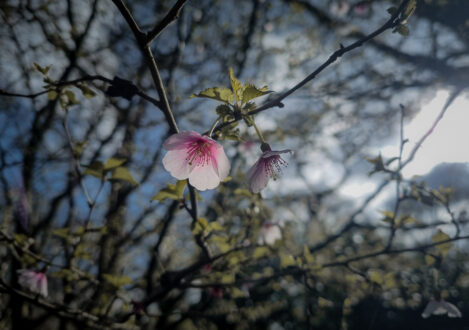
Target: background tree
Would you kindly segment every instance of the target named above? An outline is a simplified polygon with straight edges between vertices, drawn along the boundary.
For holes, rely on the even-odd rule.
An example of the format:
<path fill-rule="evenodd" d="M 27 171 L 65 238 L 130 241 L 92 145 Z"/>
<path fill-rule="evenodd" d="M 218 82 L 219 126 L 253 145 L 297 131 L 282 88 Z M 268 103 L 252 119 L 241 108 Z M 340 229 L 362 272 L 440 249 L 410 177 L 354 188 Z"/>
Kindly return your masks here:
<path fill-rule="evenodd" d="M 304 328 L 332 329 L 458 327 L 467 324 L 467 273 L 465 191 L 466 164 L 441 165 L 422 179 L 403 174 L 450 108 L 463 97 L 468 85 L 468 4 L 464 0 L 386 1 L 253 0 L 231 1 L 126 1 L 116 0 L 10 1 L 1 2 L 0 113 L 1 218 L 0 233 L 0 328 L 25 329 L 123 328 L 127 329 Z M 174 180 L 162 166 L 164 140 L 179 131 L 190 130 L 207 134 L 212 126 L 214 139 L 223 145 L 231 164 L 230 177 L 213 190 L 199 192 L 184 181 Z M 262 153 L 259 133 L 275 150 L 292 149 L 295 155 L 281 155 L 289 163 L 280 179 L 270 181 L 261 194 L 250 191 L 245 175 Z M 409 139 L 405 126 L 440 89 L 448 95 L 438 115 L 417 139 Z M 420 317 L 430 299 L 450 301 L 462 311 L 462 318 Z M 251 103 L 226 98 L 206 89 L 214 86 L 236 88 L 236 77 L 244 84 L 253 84 Z M 374 188 L 365 195 L 359 188 L 353 198 L 343 192 L 355 182 Z M 392 156 L 378 154 L 382 147 L 393 142 L 397 146 Z M 447 146 L 467 152 L 462 140 L 460 146 Z M 44 275 L 49 289 L 44 292 Z"/>

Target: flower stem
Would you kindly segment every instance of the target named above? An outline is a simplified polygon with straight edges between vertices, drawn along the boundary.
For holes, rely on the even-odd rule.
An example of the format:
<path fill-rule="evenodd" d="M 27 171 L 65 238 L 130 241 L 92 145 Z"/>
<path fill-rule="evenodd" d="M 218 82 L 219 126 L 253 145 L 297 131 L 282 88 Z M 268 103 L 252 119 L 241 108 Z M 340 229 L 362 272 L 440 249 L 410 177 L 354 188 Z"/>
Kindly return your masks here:
<path fill-rule="evenodd" d="M 218 117 L 215 121 L 210 128 L 208 135 L 211 139 L 214 130 L 218 123 L 220 119 L 220 117 Z"/>
<path fill-rule="evenodd" d="M 259 138 L 262 143 L 265 143 L 265 141 L 261 132 L 255 123 L 254 120 L 252 121 L 253 127 L 254 127 L 257 134 Z"/>

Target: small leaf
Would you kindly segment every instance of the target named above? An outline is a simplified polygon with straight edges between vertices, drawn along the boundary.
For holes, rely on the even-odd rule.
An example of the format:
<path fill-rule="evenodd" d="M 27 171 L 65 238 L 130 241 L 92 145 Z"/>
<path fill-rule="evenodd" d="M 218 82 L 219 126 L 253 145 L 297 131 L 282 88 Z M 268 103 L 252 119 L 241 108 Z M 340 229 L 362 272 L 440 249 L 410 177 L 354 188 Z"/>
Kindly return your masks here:
<path fill-rule="evenodd" d="M 242 85 L 240 81 L 234 76 L 233 70 L 230 66 L 229 70 L 229 74 L 233 92 L 235 96 L 236 100 L 236 102 L 239 102 L 242 98 Z"/>
<path fill-rule="evenodd" d="M 387 10 L 388 13 L 392 15 L 397 11 L 397 7 L 389 7 Z"/>
<path fill-rule="evenodd" d="M 280 256 L 280 264 L 281 268 L 285 268 L 287 267 L 296 265 L 296 263 L 293 257 L 294 256 L 288 255 L 283 254 L 281 255 Z"/>
<path fill-rule="evenodd" d="M 232 116 L 233 114 L 233 112 L 230 107 L 225 104 L 224 104 L 216 107 L 216 112 L 218 115 L 223 117 L 228 116 Z"/>
<path fill-rule="evenodd" d="M 125 163 L 126 161 L 125 159 L 111 158 L 109 158 L 104 165 L 104 172 L 109 171 L 118 167 Z"/>
<path fill-rule="evenodd" d="M 222 231 L 224 230 L 223 226 L 221 226 L 218 222 L 214 221 L 209 223 L 206 229 L 208 232 L 215 231 Z"/>
<path fill-rule="evenodd" d="M 55 100 L 57 98 L 58 94 L 55 90 L 51 90 L 48 92 L 48 96 L 49 100 Z"/>
<path fill-rule="evenodd" d="M 369 271 L 369 276 L 371 281 L 376 283 L 380 285 L 383 283 L 383 278 L 379 272 L 374 270 L 370 270 L 372 271 Z"/>
<path fill-rule="evenodd" d="M 58 229 L 54 229 L 51 231 L 52 235 L 66 239 L 68 239 L 69 235 L 69 228 L 56 228 Z"/>
<path fill-rule="evenodd" d="M 449 240 L 450 239 L 449 235 L 448 235 L 441 230 L 437 230 L 439 231 L 433 235 L 432 238 L 433 242 L 436 243 Z M 446 242 L 448 243 L 439 244 L 435 246 L 438 252 L 443 256 L 444 256 L 448 253 L 452 246 L 452 242 Z"/>
<path fill-rule="evenodd" d="M 431 266 L 436 262 L 436 258 L 430 255 L 425 255 L 425 262 L 427 266 Z"/>
<path fill-rule="evenodd" d="M 137 185 L 139 184 L 132 176 L 130 172 L 127 168 L 123 167 L 118 167 L 114 169 L 110 178 L 110 180 L 120 180 L 129 182 L 130 184 Z"/>
<path fill-rule="evenodd" d="M 79 103 L 75 96 L 74 92 L 70 90 L 65 90 L 65 92 L 64 92 L 68 99 L 70 105 L 78 104 Z"/>
<path fill-rule="evenodd" d="M 89 165 L 83 165 L 86 169 L 83 174 L 86 175 L 91 175 L 100 179 L 103 177 L 103 173 L 104 165 L 102 162 L 96 161 L 94 162 L 93 162 Z"/>
<path fill-rule="evenodd" d="M 268 90 L 267 86 L 265 86 L 259 89 L 254 86 L 255 85 L 250 84 L 246 84 L 243 89 L 242 98 L 242 104 L 246 103 L 251 100 L 258 97 L 271 93 L 272 92 Z"/>
<path fill-rule="evenodd" d="M 82 154 L 84 149 L 88 142 L 89 141 L 81 141 L 83 142 L 79 142 L 75 143 L 75 145 L 73 149 L 73 153 L 75 157 L 79 158 Z"/>
<path fill-rule="evenodd" d="M 258 247 L 254 250 L 253 257 L 254 259 L 258 259 L 269 255 L 270 254 L 270 250 L 266 247 Z"/>
<path fill-rule="evenodd" d="M 229 89 L 225 87 L 212 87 L 214 88 L 209 88 L 202 91 L 198 94 L 193 94 L 189 97 L 192 98 L 196 97 L 203 98 L 208 98 L 227 103 L 232 103 L 233 101 L 233 92 Z"/>
<path fill-rule="evenodd" d="M 81 91 L 84 97 L 88 99 L 92 98 L 97 95 L 96 94 L 94 91 L 87 86 L 83 84 L 79 84 L 81 85 L 77 85 L 77 86 Z"/>
<path fill-rule="evenodd" d="M 156 199 L 159 203 L 167 199 L 178 200 L 182 198 L 183 196 L 184 189 L 187 183 L 187 180 L 180 180 L 175 184 L 168 184 L 167 187 L 166 187 L 159 191 L 156 195 L 151 198 L 152 201 Z"/>
<path fill-rule="evenodd" d="M 119 288 L 125 285 L 133 283 L 130 277 L 128 276 L 105 274 L 103 274 L 103 279 L 107 282 L 111 284 L 117 288 Z"/>
<path fill-rule="evenodd" d="M 44 75 L 46 75 L 50 69 L 51 65 L 44 67 L 40 66 L 38 63 L 34 62 L 33 65 L 35 69 Z"/>
<path fill-rule="evenodd" d="M 306 262 L 307 263 L 309 264 L 313 262 L 314 260 L 314 258 L 312 254 L 311 254 L 309 249 L 307 245 L 304 245 L 303 250 L 303 255 Z"/>
<path fill-rule="evenodd" d="M 409 28 L 405 25 L 401 24 L 394 28 L 393 33 L 397 33 L 396 32 L 402 35 L 403 36 L 408 36 L 410 31 L 409 32 Z"/>

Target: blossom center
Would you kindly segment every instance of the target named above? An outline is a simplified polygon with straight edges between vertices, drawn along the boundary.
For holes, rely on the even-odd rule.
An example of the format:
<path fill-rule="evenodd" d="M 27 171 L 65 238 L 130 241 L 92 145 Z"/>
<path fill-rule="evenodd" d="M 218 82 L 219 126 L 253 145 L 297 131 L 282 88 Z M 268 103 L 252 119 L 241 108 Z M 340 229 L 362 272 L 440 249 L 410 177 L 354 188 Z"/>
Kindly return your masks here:
<path fill-rule="evenodd" d="M 190 143 L 187 149 L 187 154 L 186 161 L 188 161 L 191 166 L 195 163 L 195 166 L 203 166 L 208 165 L 211 158 L 211 147 L 210 143 L 204 140 L 200 139 Z"/>
<path fill-rule="evenodd" d="M 275 181 L 282 173 L 282 166 L 285 167 L 289 164 L 278 155 L 274 155 L 274 156 L 269 157 L 266 159 L 265 166 L 265 170 L 268 176 L 269 176 Z"/>

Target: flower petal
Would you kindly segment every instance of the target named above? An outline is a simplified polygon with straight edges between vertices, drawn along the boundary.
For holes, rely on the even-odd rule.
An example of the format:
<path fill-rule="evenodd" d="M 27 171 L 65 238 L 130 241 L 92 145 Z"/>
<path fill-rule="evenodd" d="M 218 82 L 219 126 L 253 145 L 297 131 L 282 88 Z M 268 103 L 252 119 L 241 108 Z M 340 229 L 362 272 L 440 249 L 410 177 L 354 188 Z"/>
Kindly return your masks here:
<path fill-rule="evenodd" d="M 215 168 L 211 164 L 207 164 L 209 165 L 195 167 L 191 172 L 189 176 L 189 183 L 197 189 L 201 191 L 208 189 L 213 189 L 218 186 L 220 182 L 220 178 Z"/>
<path fill-rule="evenodd" d="M 182 150 L 171 150 L 167 152 L 162 161 L 165 169 L 172 174 L 171 175 L 179 180 L 187 179 L 189 176 L 191 171 L 196 165 L 189 165 L 187 158 L 187 153 L 185 149 Z"/>
<path fill-rule="evenodd" d="M 266 151 L 262 154 L 261 158 L 268 158 L 273 156 L 278 155 L 285 153 L 293 153 L 293 151 L 289 149 L 285 149 L 287 150 L 273 151 Z"/>
<path fill-rule="evenodd" d="M 247 174 L 247 179 L 249 186 L 250 191 L 254 193 L 258 193 L 259 192 L 266 187 L 269 177 L 265 165 L 266 160 L 260 158 L 250 169 Z"/>
<path fill-rule="evenodd" d="M 182 132 L 175 134 L 172 135 L 168 138 L 166 140 L 163 145 L 164 149 L 166 150 L 170 150 L 185 149 L 187 144 L 197 140 L 201 138 L 200 134 L 194 131 L 182 131 Z"/>
<path fill-rule="evenodd" d="M 459 309 L 454 305 L 450 303 L 445 301 L 444 303 L 447 311 L 448 312 L 448 316 L 452 318 L 461 318 L 462 316 L 462 315 Z"/>
<path fill-rule="evenodd" d="M 212 155 L 212 164 L 217 171 L 220 181 L 223 181 L 228 175 L 230 171 L 230 164 L 222 146 L 221 145 L 217 143 L 217 145 Z"/>

